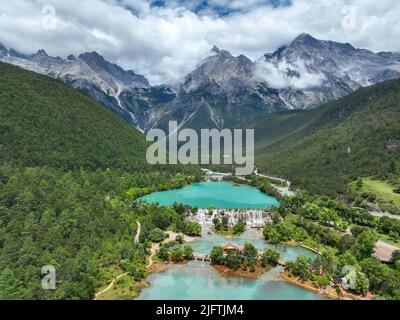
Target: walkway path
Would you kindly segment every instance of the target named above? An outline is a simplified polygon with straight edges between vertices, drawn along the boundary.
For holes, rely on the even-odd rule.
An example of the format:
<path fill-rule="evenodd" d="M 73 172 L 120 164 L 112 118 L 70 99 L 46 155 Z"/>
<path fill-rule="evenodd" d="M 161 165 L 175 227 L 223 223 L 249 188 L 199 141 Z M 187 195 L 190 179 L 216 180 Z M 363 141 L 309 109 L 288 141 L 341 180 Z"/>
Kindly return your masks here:
<path fill-rule="evenodd" d="M 117 280 L 124 276 L 128 275 L 130 273 L 128 272 L 125 273 L 120 275 L 113 279 L 108 286 L 104 289 L 96 293 L 95 296 L 94 300 L 97 300 L 98 296 L 106 292 L 112 288 Z"/>
<path fill-rule="evenodd" d="M 395 215 L 388 212 L 384 212 L 375 210 L 373 211 L 367 211 L 372 215 L 377 217 L 381 217 L 385 216 L 391 218 L 400 220 L 400 215 Z"/>
<path fill-rule="evenodd" d="M 106 292 L 112 288 L 117 280 L 124 276 L 128 275 L 129 273 L 130 272 L 126 272 L 122 274 L 113 279 L 112 280 L 106 288 L 96 293 L 95 296 L 94 300 L 97 300 L 98 296 Z M 134 240 L 135 243 L 138 243 L 141 231 L 141 225 L 139 221 L 137 221 L 137 226 L 138 226 L 136 234 Z"/>
<path fill-rule="evenodd" d="M 153 263 L 153 258 L 160 246 L 160 243 L 153 243 L 150 249 L 150 252 L 149 261 L 146 267 L 147 268 L 151 267 Z M 168 231 L 164 232 L 168 234 L 168 238 L 165 239 L 161 242 L 162 244 L 168 242 L 174 241 L 179 234 L 169 230 Z M 185 235 L 182 235 L 185 242 L 191 242 L 197 239 L 197 237 L 193 237 Z"/>
<path fill-rule="evenodd" d="M 139 239 L 141 231 L 141 225 L 139 221 L 137 221 L 137 228 L 138 226 L 136 234 L 134 241 L 136 243 L 140 242 L 139 241 Z"/>
<path fill-rule="evenodd" d="M 153 257 L 156 253 L 159 247 L 159 244 L 157 243 L 153 243 L 151 248 L 150 251 L 151 253 L 149 257 L 149 261 L 147 265 L 146 264 L 146 268 L 148 268 L 152 266 L 153 262 Z"/>

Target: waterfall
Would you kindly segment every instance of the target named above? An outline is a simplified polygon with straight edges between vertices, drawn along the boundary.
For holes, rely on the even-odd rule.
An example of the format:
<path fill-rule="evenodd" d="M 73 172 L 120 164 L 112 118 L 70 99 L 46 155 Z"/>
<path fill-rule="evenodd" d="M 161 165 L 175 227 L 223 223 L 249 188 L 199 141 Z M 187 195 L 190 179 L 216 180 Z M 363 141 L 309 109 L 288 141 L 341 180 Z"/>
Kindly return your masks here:
<path fill-rule="evenodd" d="M 210 216 L 209 209 L 199 209 L 196 215 L 189 217 L 189 220 L 197 221 L 201 224 L 212 224 L 214 219 L 217 218 L 222 219 L 223 216 L 228 217 L 228 225 L 232 226 L 238 223 L 240 220 L 245 222 L 248 227 L 262 227 L 266 223 L 271 222 L 271 214 L 261 209 L 213 209 Z"/>

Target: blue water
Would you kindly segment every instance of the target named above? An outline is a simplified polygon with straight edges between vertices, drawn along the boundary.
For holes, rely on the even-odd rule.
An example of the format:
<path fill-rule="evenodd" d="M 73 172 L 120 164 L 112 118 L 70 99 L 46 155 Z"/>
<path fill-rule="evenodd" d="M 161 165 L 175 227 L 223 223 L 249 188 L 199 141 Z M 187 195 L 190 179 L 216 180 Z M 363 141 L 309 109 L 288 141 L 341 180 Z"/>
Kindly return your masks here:
<path fill-rule="evenodd" d="M 285 261 L 294 261 L 299 255 L 303 255 L 312 259 L 316 258 L 315 257 L 315 253 L 311 251 L 301 247 L 291 246 L 277 245 L 273 245 L 269 244 L 264 240 L 260 238 L 241 237 L 235 238 L 227 238 L 220 235 L 214 234 L 209 235 L 204 235 L 198 240 L 191 243 L 190 244 L 194 250 L 195 253 L 209 255 L 213 247 L 218 245 L 223 247 L 229 243 L 236 245 L 243 245 L 247 242 L 251 242 L 258 250 L 262 250 L 267 247 L 272 247 L 278 250 L 281 254 L 281 258 Z"/>
<path fill-rule="evenodd" d="M 192 261 L 187 264 L 173 265 L 162 272 L 153 274 L 149 277 L 150 287 L 143 289 L 138 299 L 173 300 L 203 299 L 208 300 L 304 300 L 318 300 L 324 298 L 304 289 L 290 284 L 282 280 L 277 270 L 273 269 L 257 279 L 247 279 L 239 277 L 220 276 L 208 263 Z M 152 203 L 157 202 L 161 205 L 171 205 L 176 202 L 203 208 L 211 207 L 224 209 L 233 208 L 264 208 L 272 206 L 279 206 L 279 202 L 274 198 L 264 194 L 257 189 L 246 186 L 237 186 L 233 184 L 224 182 L 202 182 L 180 189 L 154 193 L 139 199 Z M 251 233 L 247 232 L 238 238 L 227 238 L 219 235 L 206 233 L 198 240 L 191 244 L 195 253 L 210 254 L 212 247 L 216 245 L 225 245 L 229 242 L 238 245 L 243 245 L 246 241 L 250 241 L 260 250 L 271 245 L 266 243 L 259 234 Z M 297 247 L 287 247 L 280 245 L 276 249 L 281 253 L 281 258 L 286 261 L 294 260 L 300 254 L 313 258 L 315 254 L 305 249 Z"/>
<path fill-rule="evenodd" d="M 137 200 L 145 200 L 150 203 L 154 203 L 158 202 L 161 205 L 171 205 L 175 203 L 180 203 L 192 206 L 193 207 L 206 208 L 210 207 L 226 209 L 231 208 L 247 208 L 251 209 L 260 208 L 264 208 L 272 206 L 279 206 L 278 200 L 261 192 L 258 189 L 247 186 L 237 185 L 225 182 L 203 182 L 199 183 L 193 184 L 184 188 L 154 193 L 140 198 Z"/>
<path fill-rule="evenodd" d="M 191 261 L 187 264 L 181 265 L 173 265 L 162 272 L 153 274 L 149 277 L 150 287 L 143 289 L 138 299 L 141 300 L 151 299 L 156 300 L 163 300 L 167 299 L 174 300 L 269 300 L 320 300 L 325 298 L 323 297 L 303 289 L 303 288 L 292 285 L 281 280 L 277 271 L 273 269 L 257 279 L 247 279 L 235 277 L 220 276 L 208 263 Z"/>

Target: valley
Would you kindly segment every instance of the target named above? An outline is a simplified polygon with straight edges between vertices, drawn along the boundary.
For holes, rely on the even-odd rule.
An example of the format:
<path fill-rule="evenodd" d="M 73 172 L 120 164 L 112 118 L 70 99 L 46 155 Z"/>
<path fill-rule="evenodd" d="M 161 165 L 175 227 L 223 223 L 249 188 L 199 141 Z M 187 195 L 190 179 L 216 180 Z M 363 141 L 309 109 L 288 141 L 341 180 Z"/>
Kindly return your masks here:
<path fill-rule="evenodd" d="M 0 74 L 0 151 L 0 298 L 5 299 L 180 299 L 184 297 L 209 299 L 400 299 L 399 255 L 379 246 L 382 242 L 400 247 L 397 188 L 400 184 L 399 124 L 400 82 L 397 67 L 400 57 L 395 53 L 375 53 L 335 42 L 318 40 L 303 33 L 291 43 L 257 61 L 214 47 L 209 55 L 177 86 L 164 85 L 152 86 L 143 76 L 121 68 L 93 52 L 65 59 L 49 57 L 43 50 L 26 56 L 0 45 Z M 235 176 L 235 166 L 218 166 L 205 169 L 195 165 L 150 164 L 145 158 L 149 144 L 143 133 L 152 128 L 164 128 L 172 118 L 183 128 L 255 128 L 256 166 L 254 172 L 245 176 Z M 260 63 L 279 70 L 285 60 L 290 66 L 283 78 L 291 85 L 286 88 L 271 88 L 271 80 L 260 76 Z M 40 268 L 49 263 L 57 270 L 57 288 L 51 291 L 42 290 Z M 297 87 L 306 73 L 319 81 L 311 89 Z M 352 288 L 346 285 L 346 265 L 353 268 L 358 280 Z M 351 71 L 343 77 L 333 71 L 340 67 Z M 299 58 L 311 63 L 298 64 Z M 200 256 L 210 261 L 197 261 Z"/>

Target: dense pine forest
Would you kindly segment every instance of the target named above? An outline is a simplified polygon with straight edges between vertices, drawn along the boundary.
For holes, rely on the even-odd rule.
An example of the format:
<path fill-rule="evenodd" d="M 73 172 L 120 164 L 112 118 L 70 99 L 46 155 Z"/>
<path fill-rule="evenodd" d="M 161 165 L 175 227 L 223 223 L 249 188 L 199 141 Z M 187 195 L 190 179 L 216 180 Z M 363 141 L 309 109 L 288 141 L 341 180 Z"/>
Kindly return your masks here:
<path fill-rule="evenodd" d="M 96 290 L 111 279 L 114 270 L 129 272 L 135 280 L 139 280 L 144 277 L 146 258 L 149 246 L 148 237 L 153 229 L 171 227 L 184 230 L 184 217 L 181 209 L 159 208 L 153 205 L 132 204 L 134 198 L 153 191 L 179 187 L 199 179 L 201 173 L 199 168 L 174 166 L 158 167 L 148 166 L 145 161 L 146 143 L 143 135 L 122 120 L 87 97 L 58 81 L 0 62 L 0 271 L 0 299 L 92 299 Z M 44 290 L 41 285 L 41 267 L 51 265 L 56 268 L 57 290 Z M 139 243 L 134 242 L 138 220 L 142 222 L 142 231 Z"/>
<path fill-rule="evenodd" d="M 257 163 L 262 171 L 289 177 L 296 186 L 305 189 L 314 194 L 335 196 L 340 195 L 348 195 L 352 193 L 350 182 L 354 181 L 361 177 L 370 177 L 389 181 L 395 186 L 400 183 L 400 148 L 389 148 L 389 140 L 400 140 L 400 80 L 394 80 L 361 89 L 346 97 L 309 111 L 291 112 L 270 115 L 253 125 L 256 135 L 256 151 Z"/>

